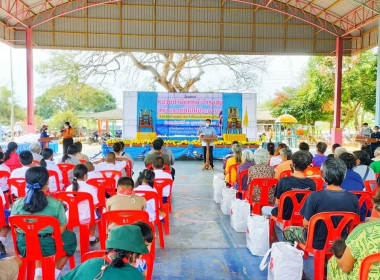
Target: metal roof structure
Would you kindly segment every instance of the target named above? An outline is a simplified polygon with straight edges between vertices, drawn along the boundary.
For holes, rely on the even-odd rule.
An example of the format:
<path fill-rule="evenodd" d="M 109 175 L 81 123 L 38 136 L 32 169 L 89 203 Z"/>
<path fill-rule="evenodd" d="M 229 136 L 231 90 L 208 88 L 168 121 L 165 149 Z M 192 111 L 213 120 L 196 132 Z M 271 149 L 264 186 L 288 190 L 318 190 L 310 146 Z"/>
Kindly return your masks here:
<path fill-rule="evenodd" d="M 156 52 L 165 51 L 211 53 L 252 54 L 332 54 L 336 51 L 336 37 L 344 37 L 343 54 L 348 55 L 377 45 L 378 37 L 378 20 L 380 9 L 380 0 L 195 0 L 20 0 L 0 0 L 0 39 L 16 47 L 25 47 L 26 35 L 25 29 L 33 29 L 33 47 L 42 48 L 122 51 L 146 51 Z"/>

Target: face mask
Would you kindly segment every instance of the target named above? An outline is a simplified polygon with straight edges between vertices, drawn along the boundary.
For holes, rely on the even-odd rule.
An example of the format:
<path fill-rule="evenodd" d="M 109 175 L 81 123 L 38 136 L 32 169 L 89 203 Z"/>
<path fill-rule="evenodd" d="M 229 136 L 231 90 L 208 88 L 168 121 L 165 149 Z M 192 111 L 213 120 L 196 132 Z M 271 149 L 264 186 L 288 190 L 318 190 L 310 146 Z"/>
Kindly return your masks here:
<path fill-rule="evenodd" d="M 66 125 L 64 126 L 66 130 L 67 129 L 70 127 Z"/>
<path fill-rule="evenodd" d="M 207 122 L 206 125 L 206 127 L 209 127 L 210 125 L 211 124 Z"/>

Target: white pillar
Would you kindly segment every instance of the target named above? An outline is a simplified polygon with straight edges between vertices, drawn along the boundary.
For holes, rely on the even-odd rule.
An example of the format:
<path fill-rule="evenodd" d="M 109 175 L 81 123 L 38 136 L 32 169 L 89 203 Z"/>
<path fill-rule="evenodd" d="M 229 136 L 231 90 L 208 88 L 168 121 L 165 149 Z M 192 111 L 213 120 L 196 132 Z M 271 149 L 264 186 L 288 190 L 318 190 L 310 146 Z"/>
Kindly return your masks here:
<path fill-rule="evenodd" d="M 137 114 L 137 92 L 125 92 L 127 91 L 123 92 L 123 139 L 135 139 L 137 134 L 137 127 L 138 123 Z"/>
<path fill-rule="evenodd" d="M 377 72 L 376 91 L 376 96 L 375 115 L 375 125 L 379 126 L 380 124 L 380 18 L 379 21 L 378 26 L 379 24 L 378 32 L 379 30 L 378 39 L 378 48 L 377 67 Z"/>
<path fill-rule="evenodd" d="M 242 124 L 243 122 L 245 112 L 247 108 L 248 116 L 248 128 L 247 128 L 242 125 L 242 133 L 245 133 L 248 140 L 253 141 L 257 140 L 257 94 L 255 93 L 243 93 L 242 96 L 242 108 L 243 112 L 242 117 Z"/>

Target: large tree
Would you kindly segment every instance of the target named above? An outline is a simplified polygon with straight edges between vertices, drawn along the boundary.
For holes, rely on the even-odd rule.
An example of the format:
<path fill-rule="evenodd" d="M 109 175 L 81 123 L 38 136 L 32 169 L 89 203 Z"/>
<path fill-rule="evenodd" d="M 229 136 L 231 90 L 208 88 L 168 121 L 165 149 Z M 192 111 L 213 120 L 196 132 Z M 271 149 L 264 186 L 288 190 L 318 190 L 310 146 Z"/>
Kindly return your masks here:
<path fill-rule="evenodd" d="M 114 77 L 116 81 L 132 83 L 138 79 L 140 73 L 145 72 L 151 75 L 154 86 L 160 86 L 165 90 L 169 92 L 183 92 L 205 90 L 211 90 L 207 86 L 210 81 L 205 81 L 205 89 L 198 89 L 199 83 L 206 73 L 206 71 L 210 71 L 214 72 L 221 69 L 228 73 L 231 81 L 228 85 L 223 84 L 222 88 L 214 88 L 214 90 L 227 90 L 252 91 L 257 83 L 257 73 L 264 70 L 265 62 L 265 58 L 256 56 L 211 55 L 178 53 L 142 53 L 120 52 L 72 52 L 64 54 L 54 53 L 51 59 L 47 62 L 40 65 L 39 71 L 46 76 L 52 78 L 48 80 L 59 83 L 71 81 L 84 82 L 91 80 L 101 83 L 108 77 Z M 145 89 L 152 88 L 151 84 L 144 84 Z M 221 81 L 225 82 L 226 78 Z"/>
<path fill-rule="evenodd" d="M 11 115 L 11 91 L 4 87 L 1 87 L 0 90 L 0 124 L 10 125 Z M 14 118 L 15 122 L 20 121 L 25 119 L 25 110 L 20 107 L 17 103 L 18 102 L 14 102 Z"/>

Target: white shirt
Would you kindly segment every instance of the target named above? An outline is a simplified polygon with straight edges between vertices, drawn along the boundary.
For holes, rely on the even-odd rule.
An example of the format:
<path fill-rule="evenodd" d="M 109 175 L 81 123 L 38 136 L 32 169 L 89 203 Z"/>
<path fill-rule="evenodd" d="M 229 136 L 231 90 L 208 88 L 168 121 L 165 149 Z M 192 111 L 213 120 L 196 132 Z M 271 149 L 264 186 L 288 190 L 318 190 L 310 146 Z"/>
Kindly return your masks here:
<path fill-rule="evenodd" d="M 278 165 L 283 162 L 281 156 L 275 156 L 271 158 L 270 161 L 270 166 L 273 166 L 271 167 Z"/>
<path fill-rule="evenodd" d="M 362 178 L 364 182 L 364 177 L 367 171 L 367 167 L 368 169 L 368 173 L 365 181 L 374 180 L 376 180 L 376 176 L 373 170 L 365 165 L 359 165 L 355 167 L 354 166 L 353 171 L 357 173 L 362 177 Z"/>
<path fill-rule="evenodd" d="M 58 177 L 61 190 L 64 186 L 64 185 L 62 182 L 63 178 L 61 170 L 58 167 L 54 162 L 54 161 L 49 160 L 45 160 L 46 164 L 46 169 L 48 170 L 55 171 L 58 173 Z M 49 178 L 49 191 L 52 192 L 56 192 L 57 190 L 57 188 L 55 178 L 54 176 L 53 176 Z"/>
<path fill-rule="evenodd" d="M 91 171 L 87 173 L 87 180 L 93 179 L 96 178 L 103 178 L 103 175 L 99 172 L 93 171 Z"/>
<path fill-rule="evenodd" d="M 92 186 L 87 184 L 86 182 L 78 180 L 79 189 L 77 190 L 80 192 L 90 193 L 93 199 L 94 206 L 95 205 L 99 203 L 97 196 L 97 190 Z M 79 211 L 79 218 L 81 222 L 83 222 L 90 219 L 90 207 L 88 201 L 84 201 L 78 204 Z M 66 191 L 73 191 L 73 185 L 71 185 L 67 187 Z M 68 210 L 66 214 L 66 215 L 69 216 Z M 94 212 L 95 218 L 96 220 L 96 215 Z"/>
<path fill-rule="evenodd" d="M 9 187 L 7 183 L 7 180 L 4 176 L 3 178 L 0 178 L 0 185 L 2 192 L 5 191 L 6 191 L 10 188 Z M 11 174 L 10 169 L 7 165 L 3 164 L 0 165 L 0 169 L 1 171 L 5 171 Z"/>
<path fill-rule="evenodd" d="M 15 169 L 12 172 L 10 178 L 25 178 L 25 175 L 26 171 L 31 167 L 25 166 L 23 166 L 23 167 Z M 11 193 L 15 195 L 16 196 L 18 196 L 18 189 L 13 186 L 11 186 Z"/>
<path fill-rule="evenodd" d="M 156 213 L 155 202 L 153 199 L 151 199 L 147 201 L 146 206 L 146 210 L 144 211 L 147 211 L 149 215 L 149 220 L 150 222 L 155 221 L 156 217 Z M 153 188 L 148 185 L 140 185 L 136 187 L 135 186 L 134 191 L 150 191 L 158 193 L 157 192 L 157 190 Z M 140 194 L 135 194 L 141 196 L 143 196 Z"/>
<path fill-rule="evenodd" d="M 122 176 L 126 176 L 125 168 L 126 166 L 126 162 L 124 161 L 116 161 L 115 164 L 111 163 L 103 162 L 96 165 L 95 166 L 95 172 L 98 172 L 107 170 L 111 170 L 120 171 L 122 174 Z M 115 180 L 118 180 L 120 178 L 115 178 Z"/>
<path fill-rule="evenodd" d="M 172 181 L 172 177 L 171 174 L 162 170 L 154 170 L 155 175 L 155 179 L 171 179 Z M 163 197 L 168 197 L 170 194 L 170 185 L 167 185 L 167 186 L 163 188 Z"/>
<path fill-rule="evenodd" d="M 40 161 L 44 158 L 40 155 L 36 153 L 32 152 L 33 158 L 33 160 Z"/>

